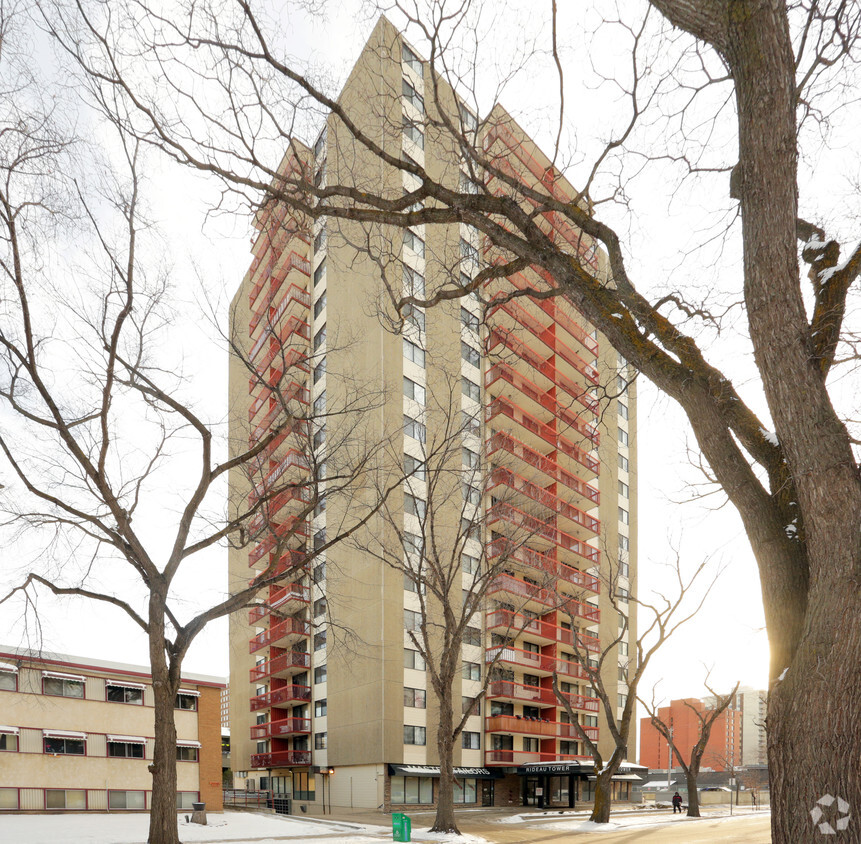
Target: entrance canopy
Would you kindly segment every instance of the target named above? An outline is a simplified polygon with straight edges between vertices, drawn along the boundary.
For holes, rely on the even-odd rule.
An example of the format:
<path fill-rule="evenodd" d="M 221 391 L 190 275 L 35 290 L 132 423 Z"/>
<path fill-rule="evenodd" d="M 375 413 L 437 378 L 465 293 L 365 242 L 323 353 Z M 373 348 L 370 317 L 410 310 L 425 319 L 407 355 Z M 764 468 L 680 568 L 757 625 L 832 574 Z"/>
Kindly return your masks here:
<path fill-rule="evenodd" d="M 390 776 L 405 776 L 440 777 L 440 766 L 418 765 L 406 765 L 388 764 Z M 501 772 L 481 767 L 454 767 L 454 776 L 459 779 L 465 778 L 482 779 L 494 779 L 502 776 Z"/>

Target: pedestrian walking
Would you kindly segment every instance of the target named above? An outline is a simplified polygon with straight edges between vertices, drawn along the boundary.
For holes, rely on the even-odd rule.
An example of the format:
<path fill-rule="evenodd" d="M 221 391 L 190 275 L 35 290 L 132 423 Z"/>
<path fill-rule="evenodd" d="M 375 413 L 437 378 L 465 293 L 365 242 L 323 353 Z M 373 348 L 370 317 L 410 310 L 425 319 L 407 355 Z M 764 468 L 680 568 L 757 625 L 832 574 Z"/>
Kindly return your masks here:
<path fill-rule="evenodd" d="M 679 792 L 677 790 L 672 798 L 673 809 L 673 813 L 682 813 L 682 798 Z"/>

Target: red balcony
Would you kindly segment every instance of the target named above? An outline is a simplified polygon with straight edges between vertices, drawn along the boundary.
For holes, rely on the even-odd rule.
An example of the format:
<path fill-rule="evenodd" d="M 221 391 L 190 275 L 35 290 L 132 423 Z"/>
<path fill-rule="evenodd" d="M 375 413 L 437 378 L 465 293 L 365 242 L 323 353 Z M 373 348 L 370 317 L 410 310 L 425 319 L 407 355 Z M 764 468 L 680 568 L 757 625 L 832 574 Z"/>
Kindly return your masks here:
<path fill-rule="evenodd" d="M 581 510 L 571 505 L 563 499 L 505 468 L 496 466 L 489 477 L 489 490 L 504 486 L 540 504 L 568 521 L 585 529 L 596 535 L 600 533 L 600 521 Z"/>
<path fill-rule="evenodd" d="M 304 472 L 310 471 L 310 465 L 307 457 L 296 449 L 290 449 L 279 461 L 277 465 L 269 471 L 261 483 L 255 485 L 248 498 L 249 505 L 253 505 L 265 489 L 272 489 L 290 469 L 298 469 Z"/>
<path fill-rule="evenodd" d="M 297 537 L 305 539 L 309 536 L 309 529 L 306 519 L 295 516 L 289 516 L 270 526 L 271 533 L 249 553 L 249 565 L 253 566 L 258 562 L 270 551 L 276 549 L 280 541 Z"/>
<path fill-rule="evenodd" d="M 304 551 L 296 549 L 284 549 L 281 554 L 277 562 L 270 562 L 269 566 L 251 580 L 251 585 L 255 585 L 257 581 L 276 578 L 292 570 L 298 571 L 301 569 L 307 571 L 307 556 Z"/>
<path fill-rule="evenodd" d="M 583 740 L 574 724 L 518 716 L 504 715 L 496 715 L 486 718 L 485 731 L 489 733 L 497 732 L 526 734 L 536 736 L 579 740 Z M 598 727 L 582 727 L 592 741 L 598 741 L 599 731 Z"/>
<path fill-rule="evenodd" d="M 490 681 L 486 695 L 488 699 L 502 699 L 527 703 L 531 705 L 546 706 L 557 706 L 558 702 L 552 689 L 520 684 L 510 681 Z"/>
<path fill-rule="evenodd" d="M 311 701 L 311 688 L 307 686 L 295 685 L 289 685 L 257 696 L 250 698 L 250 708 L 252 712 L 285 704 Z"/>
<path fill-rule="evenodd" d="M 486 663 L 491 663 L 495 660 L 499 663 L 505 663 L 517 666 L 530 673 L 541 675 L 548 675 L 554 672 L 557 660 L 553 657 L 509 646 L 494 646 L 486 650 L 485 659 Z"/>
<path fill-rule="evenodd" d="M 590 468 L 586 459 L 580 459 L 585 453 L 571 440 L 555 431 L 552 425 L 542 422 L 505 397 L 497 396 L 485 407 L 485 421 L 489 422 L 499 417 L 496 427 L 500 427 L 500 422 L 504 423 L 503 416 L 515 424 L 504 425 L 511 430 L 505 432 L 509 436 L 515 433 L 530 438 L 533 446 L 543 448 L 545 443 L 553 449 L 578 462 L 586 468 Z M 588 496 L 591 487 L 583 483 L 583 494 Z M 558 457 L 548 458 L 558 462 Z M 597 461 L 591 461 L 597 466 Z"/>
<path fill-rule="evenodd" d="M 249 445 L 252 447 L 273 430 L 275 420 L 284 412 L 280 406 L 270 410 L 264 418 L 251 432 L 249 436 Z M 290 435 L 296 433 L 301 433 L 307 429 L 306 423 L 300 419 L 287 420 L 283 418 L 282 422 L 283 426 L 278 435 L 272 442 L 275 448 Z"/>
<path fill-rule="evenodd" d="M 561 692 L 568 700 L 573 709 L 585 710 L 591 712 L 598 712 L 600 709 L 600 700 L 597 698 L 587 697 L 580 694 Z"/>
<path fill-rule="evenodd" d="M 251 767 L 256 769 L 259 768 L 272 768 L 285 767 L 308 766 L 311 762 L 311 751 L 305 750 L 290 750 L 251 755 Z"/>
<path fill-rule="evenodd" d="M 498 502 L 487 511 L 487 521 L 489 525 L 502 522 L 521 531 L 525 531 L 533 542 L 543 541 L 551 545 L 571 552 L 595 565 L 600 565 L 600 550 L 564 532 L 553 525 L 529 515 L 523 511 L 503 502 Z"/>
<path fill-rule="evenodd" d="M 535 425 L 547 427 L 554 437 L 550 442 L 555 447 L 556 438 L 565 439 L 554 427 L 523 410 L 521 406 L 524 398 L 533 402 L 540 413 L 550 412 L 553 420 L 559 420 L 567 426 L 589 440 L 597 447 L 600 442 L 600 436 L 596 428 L 569 409 L 567 405 L 557 400 L 550 391 L 539 387 L 522 374 L 506 363 L 499 362 L 494 364 L 485 375 L 485 386 L 489 389 L 496 383 L 501 385 L 497 392 L 505 396 L 508 402 L 519 409 L 525 418 L 533 420 L 527 427 L 532 431 Z M 578 448 L 573 442 L 567 440 L 574 448 Z M 542 438 L 546 439 L 547 435 L 542 433 Z"/>
<path fill-rule="evenodd" d="M 262 740 L 277 737 L 282 737 L 300 734 L 307 734 L 311 732 L 311 720 L 307 718 L 299 718 L 291 717 L 252 726 L 250 730 L 250 736 L 252 740 Z"/>
<path fill-rule="evenodd" d="M 256 317 L 255 326 L 259 321 L 266 309 L 270 304 L 290 273 L 295 270 L 305 276 L 310 278 L 311 268 L 310 262 L 304 257 L 295 251 L 290 251 L 285 257 L 283 253 L 272 259 L 254 284 L 250 293 L 251 306 L 255 308 L 251 318 Z M 267 293 L 262 305 L 256 302 L 263 289 L 268 286 Z M 260 259 L 256 259 L 252 262 L 251 269 L 252 274 L 256 273 L 259 266 Z"/>
<path fill-rule="evenodd" d="M 253 608 L 249 612 L 249 623 L 253 625 L 269 615 L 271 611 L 294 612 L 302 604 L 307 605 L 310 601 L 310 588 L 297 582 L 294 582 L 272 592 L 268 601 Z"/>
<path fill-rule="evenodd" d="M 559 605 L 562 599 L 556 592 L 514 577 L 508 574 L 500 573 L 494 577 L 488 588 L 487 593 L 488 597 L 510 595 L 525 601 L 537 603 L 549 608 L 554 608 Z"/>
<path fill-rule="evenodd" d="M 511 560 L 532 568 L 550 576 L 598 594 L 600 590 L 600 582 L 598 578 L 565 564 L 526 546 L 517 546 L 505 537 L 499 537 L 486 545 L 486 552 L 489 559 L 495 559 L 504 555 Z"/>
<path fill-rule="evenodd" d="M 287 641 L 310 636 L 311 629 L 309 622 L 296 618 L 287 618 L 252 638 L 249 643 L 249 650 L 252 654 L 264 647 L 272 645 L 285 646 Z"/>
<path fill-rule="evenodd" d="M 286 488 L 264 503 L 265 512 L 259 512 L 251 521 L 248 526 L 249 535 L 254 538 L 265 528 L 275 531 L 279 536 L 288 535 L 291 531 L 295 533 L 295 520 L 300 517 L 296 515 L 279 519 L 277 524 L 274 520 L 291 502 L 295 504 L 295 508 L 301 513 L 311 499 L 312 491 L 308 485 L 298 485 Z"/>
<path fill-rule="evenodd" d="M 499 608 L 486 613 L 486 626 L 488 630 L 494 629 L 506 631 L 501 635 L 513 638 L 524 634 L 541 639 L 546 643 L 556 642 L 569 646 L 574 647 L 575 635 L 579 646 L 591 652 L 597 653 L 601 651 L 599 639 L 593 636 L 549 623 L 540 619 L 524 616 L 506 609 Z"/>
<path fill-rule="evenodd" d="M 294 283 L 289 285 L 278 303 L 274 303 L 277 290 L 271 290 L 261 301 L 255 309 L 249 322 L 249 332 L 253 333 L 268 311 L 267 322 L 268 326 L 276 325 L 292 306 L 298 314 L 309 311 L 311 303 L 311 296 L 306 290 Z"/>
<path fill-rule="evenodd" d="M 504 431 L 495 431 L 488 441 L 487 448 L 488 458 L 499 451 L 504 451 L 516 457 L 529 466 L 536 469 L 553 480 L 573 490 L 595 504 L 599 503 L 599 491 L 569 472 L 560 467 L 557 458 L 544 456 Z M 578 448 L 580 456 L 573 458 L 597 474 L 600 464 Z"/>
<path fill-rule="evenodd" d="M 284 373 L 294 367 L 306 373 L 310 372 L 307 349 L 293 347 L 286 349 L 273 340 L 268 351 L 261 360 L 254 362 L 254 369 L 259 375 L 264 376 L 277 355 L 279 371 Z"/>
<path fill-rule="evenodd" d="M 487 750 L 485 754 L 485 766 L 518 766 L 530 764 L 575 761 L 581 761 L 588 764 L 593 762 L 593 758 L 589 756 L 564 755 L 560 754 L 510 750 Z"/>
<path fill-rule="evenodd" d="M 284 677 L 310 667 L 310 654 L 305 652 L 291 651 L 256 666 L 250 670 L 250 683 L 257 683 L 271 677 Z"/>
<path fill-rule="evenodd" d="M 252 422 L 257 413 L 270 401 L 269 411 L 276 407 L 282 408 L 286 404 L 295 401 L 307 406 L 309 402 L 309 391 L 302 383 L 294 381 L 284 384 L 279 384 L 277 379 L 272 378 L 263 383 L 252 380 L 252 388 L 249 394 L 253 399 L 248 412 L 248 421 Z M 267 383 L 274 380 L 274 384 Z"/>

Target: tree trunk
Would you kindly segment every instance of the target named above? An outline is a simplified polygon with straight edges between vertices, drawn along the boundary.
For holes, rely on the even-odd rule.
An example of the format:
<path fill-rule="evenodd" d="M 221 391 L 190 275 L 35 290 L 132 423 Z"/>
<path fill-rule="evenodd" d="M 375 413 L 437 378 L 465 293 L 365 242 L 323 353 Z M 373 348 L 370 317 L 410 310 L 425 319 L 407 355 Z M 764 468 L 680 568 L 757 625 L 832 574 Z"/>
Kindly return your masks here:
<path fill-rule="evenodd" d="M 615 768 L 609 767 L 597 775 L 595 789 L 595 795 L 592 814 L 589 820 L 595 823 L 609 823 L 612 795 L 612 777 L 615 772 Z"/>
<path fill-rule="evenodd" d="M 166 658 L 163 613 L 164 601 L 153 593 L 150 600 L 150 655 L 154 696 L 154 756 L 149 768 L 152 774 L 152 787 L 148 844 L 179 844 L 176 802 L 177 778 L 175 712 L 176 687 L 172 681 Z"/>
<path fill-rule="evenodd" d="M 455 821 L 453 797 L 454 776 L 453 771 L 453 715 L 451 693 L 452 684 L 450 680 L 443 688 L 445 690 L 440 700 L 439 724 L 437 734 L 437 744 L 440 768 L 440 774 L 437 807 L 435 821 L 430 831 L 435 832 L 460 834 Z"/>
<path fill-rule="evenodd" d="M 688 803 L 687 816 L 699 818 L 700 814 L 699 798 L 697 787 L 697 772 L 693 768 L 689 768 L 686 772 L 686 781 L 688 797 Z"/>

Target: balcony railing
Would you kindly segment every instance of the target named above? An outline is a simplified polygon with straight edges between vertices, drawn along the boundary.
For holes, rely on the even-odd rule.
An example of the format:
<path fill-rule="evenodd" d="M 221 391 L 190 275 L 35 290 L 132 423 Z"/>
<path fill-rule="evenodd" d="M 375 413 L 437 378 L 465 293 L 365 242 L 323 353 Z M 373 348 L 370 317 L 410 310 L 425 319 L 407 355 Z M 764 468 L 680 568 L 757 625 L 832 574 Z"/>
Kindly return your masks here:
<path fill-rule="evenodd" d="M 512 681 L 496 680 L 489 683 L 486 695 L 488 699 L 503 699 L 526 702 L 535 705 L 557 706 L 558 702 L 552 689 L 535 686 L 519 684 Z"/>
<path fill-rule="evenodd" d="M 282 535 L 288 532 L 295 523 L 295 516 L 279 520 L 280 524 L 276 525 L 274 519 L 290 502 L 295 502 L 298 510 L 303 511 L 311 498 L 312 492 L 309 486 L 302 484 L 286 488 L 265 502 L 265 512 L 258 513 L 249 523 L 248 530 L 250 536 L 255 537 L 265 527 Z M 289 530 L 278 532 L 277 528 L 282 525 L 287 525 Z"/>
<path fill-rule="evenodd" d="M 290 685 L 250 698 L 250 708 L 252 712 L 273 707 L 292 702 L 297 702 L 310 701 L 311 697 L 311 688 L 307 686 L 297 685 Z"/>
<path fill-rule="evenodd" d="M 518 636 L 524 633 L 574 647 L 575 637 L 579 646 L 596 653 L 601 651 L 599 638 L 581 632 L 555 625 L 540 619 L 531 618 L 505 609 L 497 609 L 487 613 L 486 618 L 487 629 L 502 628 L 506 631 L 505 635 L 511 637 Z"/>
<path fill-rule="evenodd" d="M 257 623 L 268 615 L 274 610 L 286 611 L 289 605 L 291 612 L 298 608 L 290 605 L 297 604 L 308 604 L 310 600 L 310 588 L 299 583 L 293 582 L 282 588 L 273 591 L 266 602 L 252 608 L 249 612 L 249 623 L 253 625 Z"/>
<path fill-rule="evenodd" d="M 556 737 L 564 739 L 582 739 L 574 724 L 559 722 L 513 715 L 492 715 L 486 718 L 485 731 L 489 733 L 497 732 L 510 733 L 517 733 L 545 737 Z M 598 727 L 582 727 L 590 739 L 594 741 L 598 740 L 599 731 Z"/>
<path fill-rule="evenodd" d="M 264 491 L 273 488 L 287 471 L 293 468 L 308 471 L 310 466 L 307 456 L 295 449 L 290 449 L 280 460 L 276 466 L 269 471 L 261 483 L 256 485 L 248 497 L 249 505 L 253 505 Z"/>
<path fill-rule="evenodd" d="M 295 537 L 307 539 L 310 534 L 307 520 L 296 516 L 290 516 L 270 526 L 271 531 L 264 540 L 258 543 L 249 555 L 249 565 L 253 566 L 263 558 L 265 554 L 277 547 L 280 540 L 291 539 Z"/>
<path fill-rule="evenodd" d="M 277 674 L 289 672 L 293 669 L 301 670 L 310 668 L 310 654 L 306 652 L 292 651 L 276 657 L 268 661 L 255 666 L 250 671 L 250 682 L 257 683 Z"/>
<path fill-rule="evenodd" d="M 495 765 L 516 766 L 530 764 L 574 761 L 593 762 L 592 756 L 578 755 L 580 756 L 512 750 L 488 750 L 485 754 L 485 766 Z"/>
<path fill-rule="evenodd" d="M 262 648 L 274 644 L 283 639 L 293 636 L 310 636 L 311 629 L 309 622 L 295 618 L 288 618 L 274 625 L 251 639 L 249 643 L 249 649 L 252 654 Z"/>
<path fill-rule="evenodd" d="M 597 594 L 601 591 L 599 578 L 585 573 L 526 546 L 518 546 L 505 537 L 499 537 L 486 545 L 486 551 L 489 559 L 495 559 L 503 555 L 514 561 L 519 562 L 532 568 Z"/>
<path fill-rule="evenodd" d="M 556 458 L 544 456 L 504 431 L 495 431 L 487 442 L 487 455 L 491 456 L 499 450 L 503 450 L 543 473 L 553 480 L 564 485 L 597 504 L 600 499 L 599 491 L 587 484 L 579 478 L 561 467 Z M 597 473 L 599 465 L 597 460 L 590 457 L 583 451 L 578 449 L 579 455 L 575 459 L 592 471 Z"/>
<path fill-rule="evenodd" d="M 275 737 L 281 737 L 299 734 L 308 734 L 311 730 L 311 719 L 291 717 L 252 726 L 250 730 L 250 736 L 252 740 L 262 740 Z"/>
<path fill-rule="evenodd" d="M 588 674 L 581 664 L 564 659 L 524 650 L 506 645 L 492 646 L 486 650 L 485 657 L 486 663 L 504 663 L 517 666 L 526 672 L 547 675 L 554 673 L 578 679 L 589 680 Z"/>
<path fill-rule="evenodd" d="M 251 755 L 251 768 L 262 768 L 290 767 L 299 766 L 308 766 L 311 762 L 311 751 L 305 750 L 290 750 Z"/>
<path fill-rule="evenodd" d="M 303 311 L 310 308 L 311 300 L 310 294 L 296 284 L 290 284 L 278 304 L 274 305 L 275 296 L 277 291 L 271 291 L 254 311 L 249 322 L 249 331 L 253 333 L 269 308 L 270 313 L 268 319 L 270 325 L 275 325 L 291 305 L 298 305 Z"/>
<path fill-rule="evenodd" d="M 285 384 L 278 384 L 279 379 L 273 378 L 274 384 L 252 382 L 252 386 L 249 392 L 249 397 L 253 398 L 248 413 L 248 419 L 250 423 L 270 398 L 276 407 L 280 407 L 294 400 L 306 405 L 309 403 L 309 392 L 306 387 L 297 381 L 291 381 Z"/>

